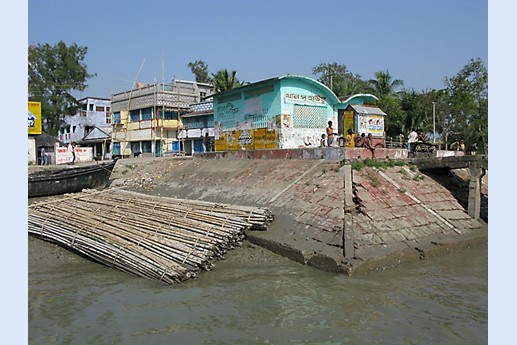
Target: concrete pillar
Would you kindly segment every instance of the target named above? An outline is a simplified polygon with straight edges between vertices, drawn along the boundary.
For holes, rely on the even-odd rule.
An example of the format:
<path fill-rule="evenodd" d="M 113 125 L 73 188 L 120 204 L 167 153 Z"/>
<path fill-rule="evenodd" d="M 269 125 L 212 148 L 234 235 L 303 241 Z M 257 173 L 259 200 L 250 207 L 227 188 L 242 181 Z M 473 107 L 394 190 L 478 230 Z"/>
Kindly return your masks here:
<path fill-rule="evenodd" d="M 470 167 L 469 166 L 470 176 L 469 188 L 468 205 L 468 214 L 474 219 L 480 219 L 481 195 L 481 179 L 486 173 L 484 169 L 475 165 Z"/>
<path fill-rule="evenodd" d="M 353 212 L 354 206 L 353 197 L 352 172 L 351 165 L 346 165 L 341 168 L 344 170 L 344 209 L 343 232 L 342 236 L 343 248 L 343 254 L 345 258 L 352 258 L 355 256 L 354 243 L 353 245 L 354 239 Z"/>

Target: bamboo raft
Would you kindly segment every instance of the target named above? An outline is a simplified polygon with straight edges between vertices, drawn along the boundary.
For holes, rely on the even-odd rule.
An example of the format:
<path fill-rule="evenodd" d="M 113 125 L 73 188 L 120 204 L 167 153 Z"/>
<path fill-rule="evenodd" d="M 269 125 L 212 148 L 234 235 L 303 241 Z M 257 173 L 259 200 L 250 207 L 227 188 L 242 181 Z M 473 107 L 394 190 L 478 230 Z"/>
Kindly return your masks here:
<path fill-rule="evenodd" d="M 239 245 L 244 238 L 246 230 L 265 230 L 274 217 L 269 209 L 154 196 L 117 189 L 110 189 L 97 192 L 85 192 L 67 195 L 61 198 L 30 204 L 28 211 L 28 228 L 29 234 L 74 250 L 103 264 L 135 275 L 172 284 L 196 277 L 199 271 L 210 270 L 216 260 L 221 258 L 227 251 Z"/>

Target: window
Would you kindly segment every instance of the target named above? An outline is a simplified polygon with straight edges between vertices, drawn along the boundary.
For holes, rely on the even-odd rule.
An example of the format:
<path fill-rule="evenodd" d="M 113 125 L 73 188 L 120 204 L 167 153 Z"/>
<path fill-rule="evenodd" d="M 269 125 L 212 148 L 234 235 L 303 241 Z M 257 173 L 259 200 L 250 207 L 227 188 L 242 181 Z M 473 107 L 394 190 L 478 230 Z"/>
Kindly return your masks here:
<path fill-rule="evenodd" d="M 175 111 L 165 111 L 163 114 L 163 118 L 166 120 L 177 120 L 178 118 L 177 112 Z"/>
<path fill-rule="evenodd" d="M 151 153 L 151 147 L 152 149 L 151 141 L 142 141 L 142 152 L 147 153 Z"/>
<path fill-rule="evenodd" d="M 140 111 L 138 110 L 134 110 L 130 111 L 130 120 L 131 122 L 135 122 L 140 121 Z"/>
<path fill-rule="evenodd" d="M 112 109 L 108 106 L 107 108 L 106 106 L 106 112 L 110 112 L 111 110 Z"/>
<path fill-rule="evenodd" d="M 109 125 L 112 123 L 112 114 L 110 112 L 106 112 L 106 124 L 110 124 Z"/>
<path fill-rule="evenodd" d="M 310 106 L 304 105 L 294 105 L 293 108 L 294 113 L 293 116 L 293 124 L 295 128 L 321 128 L 323 129 L 327 127 L 327 108 L 325 107 Z"/>
<path fill-rule="evenodd" d="M 142 109 L 142 120 L 150 120 L 152 116 L 152 108 L 144 108 L 146 109 Z"/>
<path fill-rule="evenodd" d="M 120 124 L 121 122 L 121 117 L 120 112 L 117 112 L 113 113 L 113 123 L 116 124 Z"/>
<path fill-rule="evenodd" d="M 115 142 L 114 144 L 113 142 L 112 154 L 115 155 L 119 155 L 120 153 L 120 144 L 119 142 Z"/>
<path fill-rule="evenodd" d="M 141 152 L 140 147 L 140 142 L 131 142 L 131 152 L 134 153 Z"/>
<path fill-rule="evenodd" d="M 103 112 L 105 111 L 105 107 L 101 106 L 96 106 L 96 111 L 99 112 Z"/>
<path fill-rule="evenodd" d="M 89 111 L 93 111 L 94 109 L 94 104 L 89 104 Z"/>

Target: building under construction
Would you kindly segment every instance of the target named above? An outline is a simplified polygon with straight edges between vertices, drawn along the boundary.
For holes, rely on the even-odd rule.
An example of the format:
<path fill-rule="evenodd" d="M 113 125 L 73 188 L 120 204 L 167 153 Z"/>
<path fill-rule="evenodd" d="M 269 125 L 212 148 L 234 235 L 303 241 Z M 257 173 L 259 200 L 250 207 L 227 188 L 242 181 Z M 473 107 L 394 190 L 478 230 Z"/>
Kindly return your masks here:
<path fill-rule="evenodd" d="M 172 83 L 136 84 L 136 88 L 121 93 L 113 94 L 111 98 L 111 107 L 113 115 L 112 128 L 112 156 L 125 157 L 142 155 L 147 156 L 161 156 L 165 154 L 175 154 L 182 155 L 185 151 L 182 137 L 183 125 L 181 116 L 189 111 L 192 104 L 197 103 L 214 92 L 211 84 L 199 83 L 191 81 L 174 80 Z"/>

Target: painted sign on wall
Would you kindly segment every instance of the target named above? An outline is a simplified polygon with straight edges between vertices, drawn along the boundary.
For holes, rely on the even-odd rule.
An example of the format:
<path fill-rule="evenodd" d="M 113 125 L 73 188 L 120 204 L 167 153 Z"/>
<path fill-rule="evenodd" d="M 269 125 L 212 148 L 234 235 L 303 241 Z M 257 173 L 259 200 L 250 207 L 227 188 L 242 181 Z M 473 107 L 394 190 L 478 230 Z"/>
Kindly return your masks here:
<path fill-rule="evenodd" d="M 285 93 L 284 96 L 284 102 L 289 104 L 293 104 L 312 105 L 325 106 L 326 104 L 326 98 L 322 96 L 318 95 L 307 95 L 295 93 Z"/>
<path fill-rule="evenodd" d="M 41 102 L 37 102 L 29 101 L 28 104 L 28 134 L 35 135 L 42 133 L 42 125 L 41 106 Z"/>
<path fill-rule="evenodd" d="M 75 147 L 74 151 L 76 156 L 75 162 L 88 162 L 93 161 L 93 152 L 91 147 Z M 72 153 L 68 147 L 57 147 L 56 150 L 56 164 L 67 164 L 72 162 L 73 158 Z"/>
<path fill-rule="evenodd" d="M 383 137 L 384 133 L 384 117 L 379 115 L 358 115 L 358 120 L 359 124 L 358 128 L 358 132 L 367 134 L 370 133 L 375 137 Z"/>
<path fill-rule="evenodd" d="M 266 128 L 261 128 L 262 129 L 232 131 L 230 132 L 224 132 L 220 135 L 219 139 L 215 141 L 215 147 L 216 151 L 252 150 L 263 149 L 274 149 L 278 148 L 278 136 L 275 131 L 271 131 Z"/>

